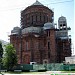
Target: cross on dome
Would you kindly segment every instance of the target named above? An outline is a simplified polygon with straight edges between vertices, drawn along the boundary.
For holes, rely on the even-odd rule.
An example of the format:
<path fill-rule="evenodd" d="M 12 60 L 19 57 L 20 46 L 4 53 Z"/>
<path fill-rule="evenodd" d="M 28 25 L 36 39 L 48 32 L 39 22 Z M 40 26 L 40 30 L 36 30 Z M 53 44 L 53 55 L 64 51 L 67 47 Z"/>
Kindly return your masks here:
<path fill-rule="evenodd" d="M 36 2 L 31 5 L 44 5 L 42 4 L 37 0 L 36 1 Z"/>

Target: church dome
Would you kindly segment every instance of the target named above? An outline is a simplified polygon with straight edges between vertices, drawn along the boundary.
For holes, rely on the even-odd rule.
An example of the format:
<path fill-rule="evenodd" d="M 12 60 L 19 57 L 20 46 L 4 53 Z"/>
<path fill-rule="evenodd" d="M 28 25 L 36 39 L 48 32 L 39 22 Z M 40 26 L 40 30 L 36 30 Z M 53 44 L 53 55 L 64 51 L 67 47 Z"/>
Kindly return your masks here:
<path fill-rule="evenodd" d="M 38 33 L 39 34 L 42 30 L 42 28 L 40 27 L 31 27 L 33 26 L 25 28 L 22 30 L 22 34 L 34 33 Z"/>
<path fill-rule="evenodd" d="M 47 22 L 49 23 L 45 23 L 43 28 L 45 29 L 43 30 L 50 29 L 54 29 L 55 28 L 53 24 L 54 23 Z"/>
<path fill-rule="evenodd" d="M 66 17 L 62 16 L 60 17 L 59 17 L 58 21 L 66 21 Z"/>
<path fill-rule="evenodd" d="M 19 34 L 20 30 L 20 28 L 18 27 L 14 27 L 12 31 L 11 32 L 12 35 L 17 34 Z"/>
<path fill-rule="evenodd" d="M 34 26 L 34 27 L 38 26 L 43 27 L 44 24 L 48 22 L 53 22 L 52 16 L 53 17 L 54 16 L 54 12 L 50 9 L 42 4 L 38 1 L 36 0 L 36 2 L 32 4 L 32 5 L 27 7 L 27 8 L 22 11 L 21 12 L 21 26 L 23 29 L 27 27 Z"/>
<path fill-rule="evenodd" d="M 64 30 L 62 29 L 67 29 L 67 22 L 66 17 L 62 16 L 60 18 L 59 16 L 58 23 L 59 29 Z"/>

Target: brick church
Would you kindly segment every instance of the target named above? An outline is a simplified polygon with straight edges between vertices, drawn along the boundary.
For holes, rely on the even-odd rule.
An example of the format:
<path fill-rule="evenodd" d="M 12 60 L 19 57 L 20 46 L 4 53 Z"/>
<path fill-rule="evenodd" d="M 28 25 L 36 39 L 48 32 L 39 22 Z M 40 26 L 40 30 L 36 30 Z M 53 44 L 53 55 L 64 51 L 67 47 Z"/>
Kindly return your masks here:
<path fill-rule="evenodd" d="M 10 43 L 12 43 L 16 50 L 16 52 L 18 59 L 18 64 L 30 64 L 30 62 L 35 62 L 40 64 L 45 63 L 60 63 L 64 61 L 66 56 L 71 56 L 71 39 L 68 34 L 68 30 L 70 30 L 70 27 L 67 27 L 67 22 L 66 17 L 62 16 L 58 18 L 58 24 L 57 26 L 54 22 L 54 12 L 50 9 L 42 4 L 38 1 L 36 0 L 35 4 L 34 2 L 31 6 L 29 6 L 25 9 L 21 11 L 21 24 L 20 26 L 22 27 L 14 27 L 12 31 L 11 32 L 10 39 Z"/>

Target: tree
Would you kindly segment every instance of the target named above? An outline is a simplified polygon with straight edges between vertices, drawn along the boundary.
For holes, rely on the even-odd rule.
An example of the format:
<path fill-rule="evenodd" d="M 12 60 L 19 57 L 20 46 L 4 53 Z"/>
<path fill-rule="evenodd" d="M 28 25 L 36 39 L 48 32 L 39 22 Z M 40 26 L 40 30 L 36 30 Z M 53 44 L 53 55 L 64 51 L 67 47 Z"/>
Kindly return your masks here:
<path fill-rule="evenodd" d="M 3 64 L 7 69 L 11 69 L 14 68 L 14 67 L 17 63 L 17 58 L 16 51 L 12 44 L 7 44 L 5 47 L 5 53 L 3 59 Z"/>
<path fill-rule="evenodd" d="M 2 42 L 0 40 L 0 63 L 2 63 L 2 59 L 3 53 Z"/>

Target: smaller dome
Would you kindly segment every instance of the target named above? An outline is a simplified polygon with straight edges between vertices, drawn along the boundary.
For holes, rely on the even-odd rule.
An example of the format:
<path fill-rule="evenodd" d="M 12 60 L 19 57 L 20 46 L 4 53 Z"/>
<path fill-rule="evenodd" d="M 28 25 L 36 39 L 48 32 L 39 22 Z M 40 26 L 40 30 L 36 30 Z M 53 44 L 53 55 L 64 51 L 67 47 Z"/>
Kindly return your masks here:
<path fill-rule="evenodd" d="M 45 29 L 43 30 L 50 29 L 54 29 L 55 28 L 53 24 L 54 23 L 47 22 L 49 23 L 45 23 L 43 28 Z"/>
<path fill-rule="evenodd" d="M 12 31 L 11 32 L 12 36 L 14 34 L 19 34 L 20 30 L 20 28 L 18 27 L 14 27 Z"/>
<path fill-rule="evenodd" d="M 60 17 L 59 17 L 58 21 L 66 21 L 66 17 L 62 16 Z"/>
<path fill-rule="evenodd" d="M 29 28 L 25 28 L 22 30 L 22 34 L 33 33 L 40 33 L 42 29 L 41 27 L 27 27 Z"/>
<path fill-rule="evenodd" d="M 19 30 L 21 28 L 17 27 L 14 27 L 13 30 Z"/>

